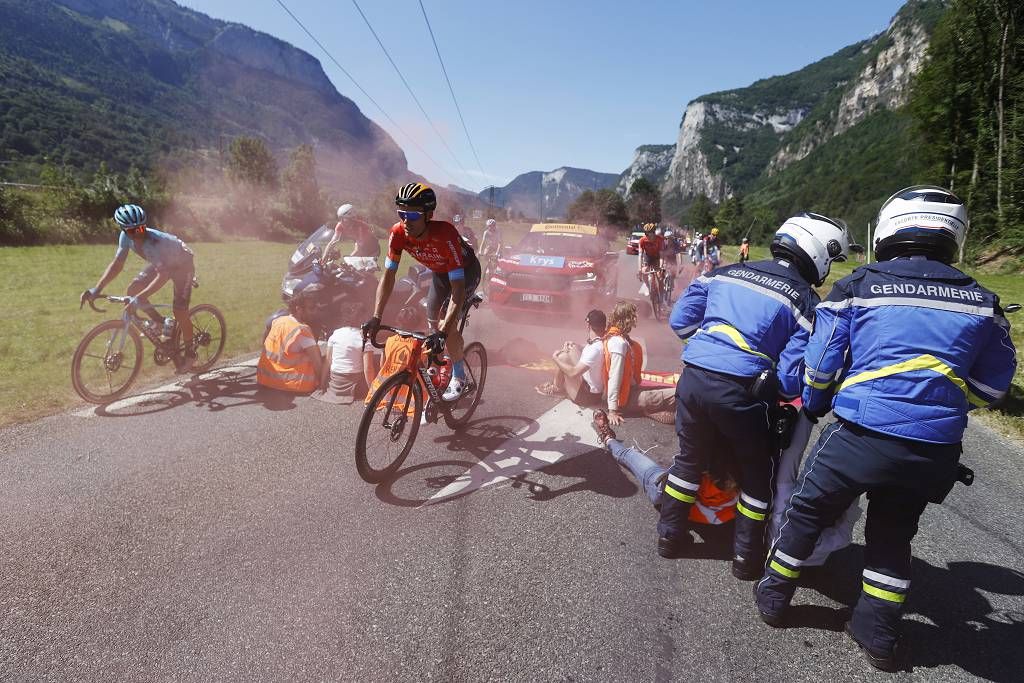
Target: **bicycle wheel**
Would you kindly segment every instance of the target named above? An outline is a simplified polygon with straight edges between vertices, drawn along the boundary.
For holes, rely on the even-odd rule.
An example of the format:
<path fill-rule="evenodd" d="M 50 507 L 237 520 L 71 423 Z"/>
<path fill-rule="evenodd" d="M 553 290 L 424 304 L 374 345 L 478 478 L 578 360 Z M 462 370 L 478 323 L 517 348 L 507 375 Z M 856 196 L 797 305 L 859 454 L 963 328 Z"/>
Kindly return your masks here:
<path fill-rule="evenodd" d="M 383 382 L 374 393 L 365 408 L 357 431 L 355 449 L 356 468 L 360 478 L 369 483 L 380 483 L 395 473 L 407 457 L 416 438 L 423 410 L 422 390 L 415 376 L 410 371 L 403 371 L 393 375 Z M 413 404 L 413 414 L 409 414 L 406 408 L 411 394 Z"/>
<path fill-rule="evenodd" d="M 486 380 L 488 367 L 486 350 L 480 342 L 473 342 L 464 348 L 464 362 L 467 380 L 471 386 L 459 399 L 451 404 L 445 404 L 448 409 L 444 411 L 445 424 L 451 429 L 456 429 L 466 424 L 472 416 L 480 402 Z"/>
<path fill-rule="evenodd" d="M 657 283 L 656 278 L 651 278 L 650 296 L 649 294 L 653 315 L 656 321 L 662 321 L 663 317 L 661 288 Z"/>
<path fill-rule="evenodd" d="M 73 388 L 85 401 L 102 405 L 116 400 L 126 392 L 140 372 L 143 358 L 143 349 L 140 335 L 134 327 L 129 327 L 126 334 L 123 321 L 111 320 L 98 325 L 88 332 L 79 344 L 73 356 L 71 372 Z"/>
<path fill-rule="evenodd" d="M 200 373 L 210 369 L 219 358 L 223 350 L 226 340 L 226 325 L 223 315 L 215 306 L 208 304 L 202 304 L 192 307 L 189 314 L 193 325 L 193 338 L 197 357 L 191 369 L 191 373 Z M 173 348 L 181 348 L 180 331 L 176 329 Z"/>

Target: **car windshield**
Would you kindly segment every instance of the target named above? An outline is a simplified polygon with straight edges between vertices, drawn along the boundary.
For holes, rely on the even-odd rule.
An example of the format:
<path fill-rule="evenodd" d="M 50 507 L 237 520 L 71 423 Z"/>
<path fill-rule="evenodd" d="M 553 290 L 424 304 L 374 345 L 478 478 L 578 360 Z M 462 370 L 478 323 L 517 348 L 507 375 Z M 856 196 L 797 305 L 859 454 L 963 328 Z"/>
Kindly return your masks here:
<path fill-rule="evenodd" d="M 597 237 L 573 234 L 541 233 L 528 233 L 516 246 L 515 251 L 522 254 L 577 256 L 602 256 L 606 250 L 606 245 L 604 241 Z"/>

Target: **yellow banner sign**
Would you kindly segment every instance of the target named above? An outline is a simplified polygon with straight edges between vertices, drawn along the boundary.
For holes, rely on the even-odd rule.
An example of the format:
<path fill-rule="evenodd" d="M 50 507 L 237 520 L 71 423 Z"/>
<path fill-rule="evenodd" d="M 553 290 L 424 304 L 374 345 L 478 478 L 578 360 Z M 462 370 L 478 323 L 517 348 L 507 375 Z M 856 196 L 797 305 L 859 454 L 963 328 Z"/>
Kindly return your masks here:
<path fill-rule="evenodd" d="M 543 223 L 541 224 L 534 224 L 531 228 L 530 232 L 544 232 L 568 234 L 575 234 L 596 236 L 598 233 L 598 228 L 594 226 L 574 224 L 569 224 Z"/>

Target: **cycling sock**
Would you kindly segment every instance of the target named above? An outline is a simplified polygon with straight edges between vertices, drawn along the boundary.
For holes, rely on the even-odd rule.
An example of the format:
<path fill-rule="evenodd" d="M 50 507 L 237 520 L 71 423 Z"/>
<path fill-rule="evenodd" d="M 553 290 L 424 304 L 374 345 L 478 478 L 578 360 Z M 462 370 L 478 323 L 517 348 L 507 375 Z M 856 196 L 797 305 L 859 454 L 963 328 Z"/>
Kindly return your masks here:
<path fill-rule="evenodd" d="M 453 362 L 452 373 L 453 377 L 455 377 L 461 380 L 466 380 L 465 371 L 464 359 L 459 361 Z"/>

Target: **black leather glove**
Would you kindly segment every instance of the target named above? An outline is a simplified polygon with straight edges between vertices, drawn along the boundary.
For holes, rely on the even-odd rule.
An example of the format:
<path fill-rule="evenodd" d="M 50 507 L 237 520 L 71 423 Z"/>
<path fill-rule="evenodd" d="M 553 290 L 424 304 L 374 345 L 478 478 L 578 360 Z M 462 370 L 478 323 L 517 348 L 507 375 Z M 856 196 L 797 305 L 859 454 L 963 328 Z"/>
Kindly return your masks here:
<path fill-rule="evenodd" d="M 364 340 L 369 339 L 374 339 L 379 328 L 381 321 L 380 317 L 374 316 L 361 325 L 362 334 Z"/>
<path fill-rule="evenodd" d="M 99 294 L 98 288 L 94 287 L 86 290 L 81 294 L 80 299 L 80 304 L 83 304 L 96 298 Z"/>
<path fill-rule="evenodd" d="M 424 344 L 429 352 L 437 354 L 442 352 L 444 348 L 446 337 L 446 333 L 439 331 L 430 335 L 425 339 Z"/>

